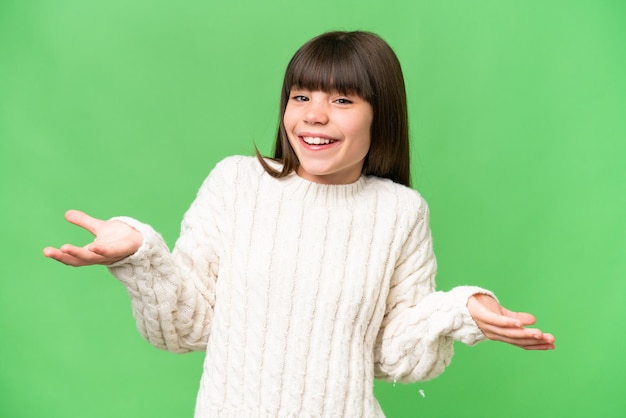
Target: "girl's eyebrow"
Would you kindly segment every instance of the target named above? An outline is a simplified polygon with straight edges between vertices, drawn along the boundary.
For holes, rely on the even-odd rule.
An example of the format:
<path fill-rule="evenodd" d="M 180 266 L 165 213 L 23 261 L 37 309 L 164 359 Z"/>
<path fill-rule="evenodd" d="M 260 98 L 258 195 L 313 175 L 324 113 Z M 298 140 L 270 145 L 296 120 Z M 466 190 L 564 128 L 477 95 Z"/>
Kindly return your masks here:
<path fill-rule="evenodd" d="M 289 89 L 289 93 L 292 94 L 295 92 L 322 92 L 333 95 L 338 95 L 356 97 L 363 97 L 355 91 L 349 90 L 344 91 L 335 89 L 329 90 L 322 89 L 318 88 L 293 87 Z"/>

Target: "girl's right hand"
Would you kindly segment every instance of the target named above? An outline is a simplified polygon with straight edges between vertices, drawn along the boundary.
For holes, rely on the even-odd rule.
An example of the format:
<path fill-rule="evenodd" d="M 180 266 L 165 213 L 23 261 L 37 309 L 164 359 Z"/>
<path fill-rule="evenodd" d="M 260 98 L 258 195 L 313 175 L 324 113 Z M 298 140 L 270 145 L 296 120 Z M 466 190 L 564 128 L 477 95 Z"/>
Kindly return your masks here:
<path fill-rule="evenodd" d="M 106 221 L 94 218 L 80 211 L 70 210 L 64 215 L 67 221 L 85 229 L 95 236 L 95 241 L 82 247 L 66 244 L 57 249 L 53 247 L 46 247 L 43 251 L 44 256 L 58 261 L 64 264 L 77 267 L 96 264 L 107 265 L 112 264 L 135 253 L 143 243 L 143 237 L 141 233 L 127 224 L 116 220 Z"/>

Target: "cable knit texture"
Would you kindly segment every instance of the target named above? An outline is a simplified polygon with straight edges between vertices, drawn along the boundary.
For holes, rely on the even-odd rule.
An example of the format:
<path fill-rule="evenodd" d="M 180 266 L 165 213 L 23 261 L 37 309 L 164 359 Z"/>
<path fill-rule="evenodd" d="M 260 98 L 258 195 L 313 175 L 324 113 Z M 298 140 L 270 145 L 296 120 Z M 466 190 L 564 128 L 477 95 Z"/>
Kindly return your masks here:
<path fill-rule="evenodd" d="M 480 288 L 461 286 L 449 292 L 434 292 L 436 267 L 426 204 L 417 192 L 388 180 L 365 176 L 349 185 L 325 185 L 309 182 L 294 174 L 279 180 L 266 174 L 256 159 L 249 157 L 230 157 L 218 164 L 205 181 L 182 223 L 181 234 L 172 253 L 158 234 L 150 227 L 130 218 L 117 218 L 141 231 L 145 240 L 138 252 L 110 267 L 111 272 L 128 288 L 139 332 L 156 347 L 180 353 L 195 350 L 207 350 L 196 406 L 196 417 L 383 417 L 383 413 L 373 395 L 373 378 L 402 382 L 425 380 L 438 376 L 451 361 L 454 339 L 471 345 L 484 338 L 466 309 L 467 298 L 476 293 L 492 294 Z"/>

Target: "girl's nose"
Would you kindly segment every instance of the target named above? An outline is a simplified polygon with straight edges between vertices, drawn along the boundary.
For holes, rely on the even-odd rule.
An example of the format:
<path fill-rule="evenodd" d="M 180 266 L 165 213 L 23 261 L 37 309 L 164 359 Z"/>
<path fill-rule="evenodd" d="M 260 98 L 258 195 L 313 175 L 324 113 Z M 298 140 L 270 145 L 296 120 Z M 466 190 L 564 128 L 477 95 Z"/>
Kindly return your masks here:
<path fill-rule="evenodd" d="M 326 124 L 328 121 L 328 110 L 326 104 L 320 101 L 315 100 L 311 100 L 308 105 L 305 112 L 304 117 L 305 122 L 312 124 Z"/>

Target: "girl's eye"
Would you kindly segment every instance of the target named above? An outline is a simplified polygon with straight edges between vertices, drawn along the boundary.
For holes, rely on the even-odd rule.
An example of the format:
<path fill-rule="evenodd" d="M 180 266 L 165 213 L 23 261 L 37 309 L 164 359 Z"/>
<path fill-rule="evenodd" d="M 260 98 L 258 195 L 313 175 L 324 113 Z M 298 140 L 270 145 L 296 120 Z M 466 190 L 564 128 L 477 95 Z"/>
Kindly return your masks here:
<path fill-rule="evenodd" d="M 293 97 L 292 95 L 292 100 L 293 100 L 297 102 L 303 102 L 308 101 L 308 98 L 306 96 L 302 95 L 294 95 Z"/>
<path fill-rule="evenodd" d="M 350 100 L 342 97 L 335 100 L 336 103 L 339 104 L 350 104 L 354 103 Z"/>

